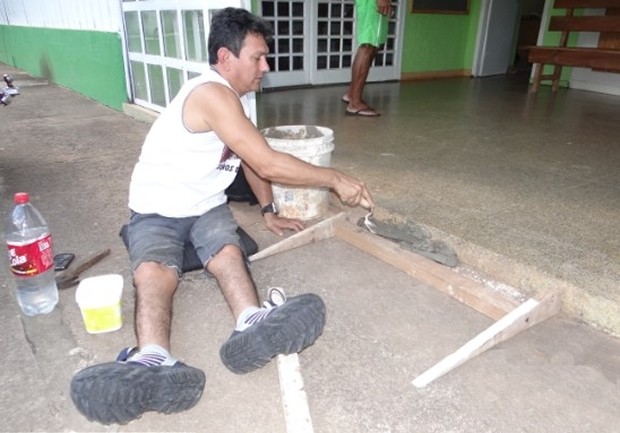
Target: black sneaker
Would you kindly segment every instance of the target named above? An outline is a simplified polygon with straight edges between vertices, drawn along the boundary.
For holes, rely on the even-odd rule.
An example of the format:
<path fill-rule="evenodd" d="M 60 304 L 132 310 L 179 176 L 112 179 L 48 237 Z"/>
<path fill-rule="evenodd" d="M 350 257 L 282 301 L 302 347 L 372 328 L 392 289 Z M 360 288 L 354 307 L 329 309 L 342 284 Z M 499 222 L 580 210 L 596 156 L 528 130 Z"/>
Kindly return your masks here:
<path fill-rule="evenodd" d="M 285 354 L 298 353 L 314 343 L 321 334 L 325 325 L 326 315 L 325 305 L 319 296 L 312 294 L 306 294 L 293 297 L 287 300 L 280 289 L 271 289 L 266 309 L 259 310 L 256 314 L 259 320 L 243 331 L 235 331 L 223 345 L 220 350 L 221 360 L 228 369 L 237 374 L 245 374 L 262 367 L 278 354 Z"/>
<path fill-rule="evenodd" d="M 145 412 L 154 411 L 167 414 L 188 410 L 198 403 L 203 393 L 206 378 L 203 371 L 186 365 L 178 361 L 172 366 L 146 366 L 126 361 L 132 352 L 125 348 L 115 362 L 110 362 L 92 366 L 82 370 L 73 377 L 70 387 L 71 397 L 76 407 L 87 419 L 105 424 L 125 424 L 139 417 Z"/>

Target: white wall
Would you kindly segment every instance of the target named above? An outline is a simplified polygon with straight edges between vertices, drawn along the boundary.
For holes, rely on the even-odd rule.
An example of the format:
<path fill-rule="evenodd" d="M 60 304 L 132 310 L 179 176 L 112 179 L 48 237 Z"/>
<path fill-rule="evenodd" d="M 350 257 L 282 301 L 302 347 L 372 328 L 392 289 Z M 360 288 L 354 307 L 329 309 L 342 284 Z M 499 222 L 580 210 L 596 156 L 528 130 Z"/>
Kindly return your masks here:
<path fill-rule="evenodd" d="M 603 93 L 611 94 L 620 96 L 620 74 L 614 73 L 597 72 L 587 68 L 573 68 L 569 84 L 569 87 L 578 89 L 587 90 Z M 598 45 L 599 33 L 580 32 L 578 42 L 578 46 L 587 47 L 595 47 Z M 585 15 L 604 15 L 605 9 L 587 9 Z"/>
<path fill-rule="evenodd" d="M 111 32 L 122 32 L 121 0 L 0 0 L 0 24 L 8 25 L 96 31 Z"/>

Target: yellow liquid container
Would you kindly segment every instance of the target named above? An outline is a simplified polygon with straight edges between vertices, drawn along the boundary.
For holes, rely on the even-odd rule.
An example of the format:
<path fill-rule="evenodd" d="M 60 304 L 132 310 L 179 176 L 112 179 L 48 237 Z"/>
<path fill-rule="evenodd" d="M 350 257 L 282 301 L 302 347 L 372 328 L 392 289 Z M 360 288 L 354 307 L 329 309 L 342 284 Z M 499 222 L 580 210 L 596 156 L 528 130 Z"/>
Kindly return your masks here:
<path fill-rule="evenodd" d="M 121 300 L 123 285 L 123 279 L 121 275 L 115 274 L 104 275 L 87 278 L 81 281 L 76 291 L 76 302 L 80 308 L 86 331 L 91 334 L 96 334 L 109 332 L 117 330 L 122 327 L 122 317 Z"/>

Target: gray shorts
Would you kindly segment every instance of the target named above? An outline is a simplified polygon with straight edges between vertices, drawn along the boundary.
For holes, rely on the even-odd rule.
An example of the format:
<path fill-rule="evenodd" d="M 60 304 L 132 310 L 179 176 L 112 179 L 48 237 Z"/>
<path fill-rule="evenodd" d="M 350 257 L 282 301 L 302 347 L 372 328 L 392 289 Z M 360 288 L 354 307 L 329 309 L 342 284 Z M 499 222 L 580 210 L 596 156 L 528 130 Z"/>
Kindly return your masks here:
<path fill-rule="evenodd" d="M 141 214 L 133 212 L 128 227 L 128 248 L 133 272 L 143 262 L 152 261 L 168 266 L 176 270 L 179 276 L 181 275 L 184 248 L 187 241 L 192 243 L 201 262 L 206 266 L 209 260 L 226 245 L 235 245 L 242 249 L 240 239 L 237 230 L 238 226 L 227 204 L 223 204 L 198 217 L 172 218 L 166 217 L 156 214 Z"/>

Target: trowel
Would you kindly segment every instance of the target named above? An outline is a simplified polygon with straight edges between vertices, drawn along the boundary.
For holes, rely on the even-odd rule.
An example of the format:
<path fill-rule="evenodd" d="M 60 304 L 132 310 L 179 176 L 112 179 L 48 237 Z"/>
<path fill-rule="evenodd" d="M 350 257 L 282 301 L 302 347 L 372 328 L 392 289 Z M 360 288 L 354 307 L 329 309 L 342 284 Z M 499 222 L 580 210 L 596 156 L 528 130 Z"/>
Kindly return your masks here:
<path fill-rule="evenodd" d="M 56 283 L 59 290 L 66 289 L 74 286 L 78 284 L 80 274 L 89 269 L 111 253 L 110 249 L 105 249 L 86 260 L 73 269 L 65 271 L 63 273 L 56 277 Z"/>

